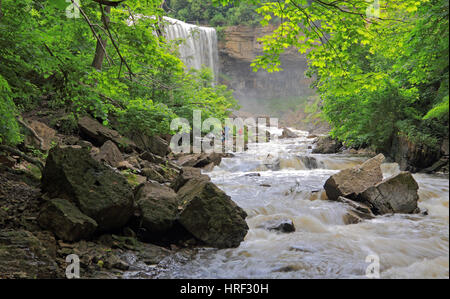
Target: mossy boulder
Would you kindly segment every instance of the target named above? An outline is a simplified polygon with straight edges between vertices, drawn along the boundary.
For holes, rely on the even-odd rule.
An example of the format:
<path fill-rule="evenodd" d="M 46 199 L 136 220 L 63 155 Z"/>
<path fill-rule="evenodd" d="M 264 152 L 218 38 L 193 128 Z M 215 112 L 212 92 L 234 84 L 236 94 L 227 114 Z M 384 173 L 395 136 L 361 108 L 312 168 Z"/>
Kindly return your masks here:
<path fill-rule="evenodd" d="M 40 226 L 54 233 L 60 239 L 71 242 L 90 238 L 93 234 L 98 226 L 96 222 L 91 218 L 82 213 L 74 204 L 64 199 L 52 199 L 47 202 L 41 211 L 38 220 Z"/>
<path fill-rule="evenodd" d="M 104 231 L 119 228 L 126 224 L 133 212 L 134 199 L 131 187 L 123 176 L 97 161 L 90 156 L 88 149 L 74 146 L 75 147 L 56 147 L 50 151 L 43 174 L 42 181 L 42 191 L 48 193 L 50 198 L 59 198 L 68 199 L 74 203 L 82 212 L 96 221 L 100 231 Z"/>
<path fill-rule="evenodd" d="M 142 226 L 146 229 L 148 233 L 156 235 L 162 235 L 172 228 L 177 218 L 178 211 L 177 194 L 170 188 L 155 182 L 148 182 L 139 188 L 136 197 L 141 217 Z"/>
<path fill-rule="evenodd" d="M 218 248 L 231 248 L 238 247 L 245 237 L 249 229 L 245 219 L 247 215 L 245 211 L 232 201 L 230 197 L 212 183 L 198 178 L 195 178 L 188 181 L 178 192 L 178 198 L 181 209 L 179 219 L 179 223 L 188 231 L 198 239 L 210 246 Z"/>

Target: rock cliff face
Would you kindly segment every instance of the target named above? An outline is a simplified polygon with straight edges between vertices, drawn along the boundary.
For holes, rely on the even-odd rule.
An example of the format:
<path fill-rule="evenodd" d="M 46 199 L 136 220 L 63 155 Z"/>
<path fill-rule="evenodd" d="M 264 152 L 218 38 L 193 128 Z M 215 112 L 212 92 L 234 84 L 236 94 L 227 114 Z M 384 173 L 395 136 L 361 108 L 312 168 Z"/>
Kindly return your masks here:
<path fill-rule="evenodd" d="M 252 60 L 262 53 L 262 45 L 258 40 L 259 38 L 269 34 L 276 28 L 272 26 L 265 27 L 233 26 L 225 29 L 222 39 L 219 43 L 219 55 L 221 67 L 222 78 L 222 82 L 228 85 L 235 90 L 236 97 L 241 100 L 251 98 L 259 99 L 264 98 L 274 98 L 307 95 L 313 94 L 309 87 L 312 81 L 304 75 L 307 65 L 305 56 L 299 54 L 294 50 L 289 50 L 282 58 L 282 67 L 285 71 L 269 74 L 267 71 L 261 70 L 255 73 L 250 66 Z"/>
<path fill-rule="evenodd" d="M 226 28 L 219 41 L 220 83 L 227 85 L 234 90 L 234 95 L 239 102 L 241 109 L 237 115 L 242 117 L 247 116 L 268 115 L 279 118 L 279 126 L 295 127 L 300 129 L 322 134 L 329 131 L 329 125 L 304 111 L 305 103 L 311 104 L 315 102 L 317 97 L 314 90 L 310 88 L 313 79 L 306 77 L 307 63 L 305 55 L 301 55 L 294 49 L 289 49 L 281 57 L 283 71 L 272 73 L 262 70 L 253 73 L 251 64 L 254 59 L 263 53 L 263 44 L 258 39 L 273 32 L 276 26 L 256 27 L 239 25 Z"/>

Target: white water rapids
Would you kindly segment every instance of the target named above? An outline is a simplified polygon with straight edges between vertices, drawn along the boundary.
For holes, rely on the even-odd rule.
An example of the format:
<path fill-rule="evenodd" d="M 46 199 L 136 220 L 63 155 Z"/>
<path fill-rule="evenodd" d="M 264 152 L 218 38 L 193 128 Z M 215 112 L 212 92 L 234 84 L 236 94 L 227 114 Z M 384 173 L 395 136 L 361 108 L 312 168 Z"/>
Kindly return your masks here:
<path fill-rule="evenodd" d="M 348 207 L 341 203 L 324 200 L 323 184 L 329 176 L 343 169 L 362 163 L 368 158 L 339 155 L 312 155 L 310 148 L 312 140 L 306 138 L 307 132 L 296 131 L 302 137 L 275 141 L 257 148 L 250 146 L 250 151 L 223 160 L 222 164 L 209 174 L 214 182 L 248 213 L 247 222 L 250 228 L 245 240 L 238 248 L 221 250 L 211 249 L 201 249 L 192 260 L 172 258 L 167 260 L 163 269 L 156 277 L 163 278 L 366 278 L 367 256 L 375 254 L 380 258 L 380 278 L 449 278 L 449 182 L 447 176 L 417 174 L 414 176 L 420 185 L 420 208 L 429 210 L 429 215 L 396 215 L 382 216 L 353 225 L 345 225 L 343 219 Z M 297 231 L 288 235 L 258 228 L 263 222 L 277 218 L 292 219 Z M 397 164 L 383 164 L 383 170 L 386 177 L 398 171 Z M 267 156 L 279 152 L 279 169 L 268 164 Z M 245 176 L 258 171 L 262 176 Z M 262 187 L 263 183 L 272 187 Z"/>

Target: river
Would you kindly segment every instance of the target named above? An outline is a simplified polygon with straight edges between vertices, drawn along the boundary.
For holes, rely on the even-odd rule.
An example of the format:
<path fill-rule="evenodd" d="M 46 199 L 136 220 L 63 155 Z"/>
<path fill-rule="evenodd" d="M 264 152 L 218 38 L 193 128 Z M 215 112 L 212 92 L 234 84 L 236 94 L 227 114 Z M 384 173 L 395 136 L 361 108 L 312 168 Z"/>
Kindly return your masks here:
<path fill-rule="evenodd" d="M 348 207 L 344 204 L 326 200 L 323 188 L 325 181 L 339 170 L 357 165 L 363 162 L 368 158 L 341 154 L 331 155 L 311 155 L 312 139 L 307 138 L 308 133 L 294 130 L 300 138 L 276 140 L 268 144 L 249 146 L 249 151 L 224 159 L 221 164 L 208 174 L 214 182 L 248 213 L 247 222 L 250 228 L 245 240 L 238 248 L 221 250 L 204 248 L 199 250 L 191 259 L 172 257 L 164 262 L 164 270 L 158 271 L 157 278 L 283 278 L 291 279 L 310 278 L 366 278 L 366 270 L 373 260 L 365 260 L 369 256 L 379 258 L 380 278 L 449 278 L 449 176 L 417 174 L 413 175 L 419 184 L 420 208 L 428 210 L 428 215 L 393 215 L 381 216 L 358 224 L 346 225 L 344 220 Z M 294 233 L 284 234 L 266 230 L 259 226 L 272 219 L 291 219 L 297 229 Z M 388 177 L 399 171 L 397 163 L 382 164 L 384 176 Z M 250 175 L 258 172 L 260 176 Z"/>

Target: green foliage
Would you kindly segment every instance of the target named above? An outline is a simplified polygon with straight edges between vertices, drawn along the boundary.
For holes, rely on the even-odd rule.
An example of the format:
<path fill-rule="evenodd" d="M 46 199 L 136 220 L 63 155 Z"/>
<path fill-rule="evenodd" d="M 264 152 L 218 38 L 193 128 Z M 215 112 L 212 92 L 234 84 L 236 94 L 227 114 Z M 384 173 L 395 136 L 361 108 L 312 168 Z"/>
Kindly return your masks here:
<path fill-rule="evenodd" d="M 140 131 L 149 134 L 166 133 L 169 129 L 170 120 L 178 116 L 186 117 L 194 108 L 202 110 L 208 115 L 221 118 L 230 113 L 228 109 L 237 106 L 230 92 L 223 86 L 213 86 L 211 76 L 206 75 L 208 71 L 188 72 L 184 64 L 177 56 L 177 48 L 160 34 L 160 19 L 164 14 L 161 0 L 128 0 L 107 12 L 106 8 L 91 0 L 81 1 L 82 12 L 79 18 L 68 18 L 66 14 L 67 2 L 63 0 L 26 0 L 22 1 L 2 0 L 3 15 L 0 19 L 0 87 L 2 91 L 0 130 L 1 138 L 10 143 L 20 143 L 15 115 L 15 105 L 22 111 L 31 110 L 44 104 L 53 109 L 64 109 L 69 117 L 58 121 L 63 131 L 71 132 L 74 119 L 81 115 L 88 113 L 108 124 L 113 117 L 119 119 L 119 127 L 123 132 Z M 101 66 L 94 67 L 93 62 L 99 37 L 105 41 L 106 54 Z"/>
<path fill-rule="evenodd" d="M 244 25 L 256 25 L 260 22 L 261 18 L 254 10 L 258 7 L 251 3 L 243 1 L 233 5 L 232 4 L 224 6 L 216 5 L 217 3 L 201 0 L 169 0 L 165 2 L 165 9 L 169 12 L 170 16 L 184 21 L 189 23 L 200 24 L 205 24 L 216 27 L 221 26 Z"/>
<path fill-rule="evenodd" d="M 386 149 L 392 136 L 399 133 L 430 146 L 435 146 L 442 137 L 448 133 L 448 61 L 449 27 L 448 0 L 379 0 L 381 10 L 375 12 L 372 1 L 358 1 L 348 5 L 348 1 L 291 0 L 264 2 L 255 0 L 249 2 L 258 5 L 257 11 L 262 17 L 261 25 L 265 26 L 276 17 L 283 21 L 273 34 L 261 38 L 264 54 L 256 58 L 253 64 L 254 69 L 264 68 L 271 72 L 281 70 L 280 56 L 286 49 L 295 48 L 309 59 L 309 75 L 316 78 L 315 86 L 322 97 L 324 115 L 332 127 L 332 135 L 350 145 L 371 145 L 377 149 Z M 235 0 L 216 0 L 227 6 Z"/>
<path fill-rule="evenodd" d="M 16 120 L 16 108 L 14 103 L 11 98 L 11 91 L 8 84 L 4 78 L 0 74 L 0 143 L 4 143 L 14 145 L 19 143 L 22 139 L 19 126 Z"/>

